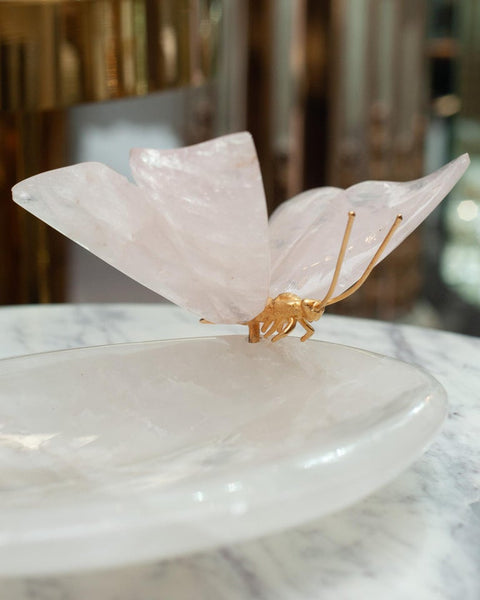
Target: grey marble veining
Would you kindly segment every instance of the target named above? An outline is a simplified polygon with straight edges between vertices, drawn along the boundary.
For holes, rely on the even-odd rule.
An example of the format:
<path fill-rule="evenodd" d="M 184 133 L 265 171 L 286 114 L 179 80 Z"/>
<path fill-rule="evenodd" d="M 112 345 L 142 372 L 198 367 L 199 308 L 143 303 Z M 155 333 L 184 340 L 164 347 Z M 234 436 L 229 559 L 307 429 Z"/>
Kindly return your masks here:
<path fill-rule="evenodd" d="M 449 396 L 450 411 L 444 429 L 426 454 L 393 482 L 356 505 L 331 516 L 279 534 L 213 551 L 154 564 L 115 570 L 58 577 L 0 580 L 0 600 L 67 600 L 149 600 L 153 598 L 189 599 L 246 598 L 276 600 L 383 598 L 396 599 L 413 598 L 421 600 L 451 599 L 476 600 L 480 597 L 480 403 L 480 340 L 432 330 L 327 316 L 317 324 L 316 338 L 364 348 L 420 365 L 434 375 L 445 387 Z M 73 347 L 164 338 L 215 334 L 242 330 L 238 328 L 200 325 L 194 317 L 168 305 L 94 305 L 56 306 L 0 308 L 0 357 Z"/>

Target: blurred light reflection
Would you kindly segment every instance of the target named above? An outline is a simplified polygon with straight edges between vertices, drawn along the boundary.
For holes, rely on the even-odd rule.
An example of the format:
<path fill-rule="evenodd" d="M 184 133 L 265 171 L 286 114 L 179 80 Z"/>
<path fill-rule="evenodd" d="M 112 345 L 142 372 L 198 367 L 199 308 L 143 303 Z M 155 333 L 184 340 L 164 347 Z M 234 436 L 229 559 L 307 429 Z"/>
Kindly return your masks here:
<path fill-rule="evenodd" d="M 304 469 L 310 469 L 322 464 L 326 464 L 334 462 L 346 455 L 351 449 L 347 446 L 342 448 L 337 448 L 320 456 L 311 458 L 304 463 L 303 466 Z"/>

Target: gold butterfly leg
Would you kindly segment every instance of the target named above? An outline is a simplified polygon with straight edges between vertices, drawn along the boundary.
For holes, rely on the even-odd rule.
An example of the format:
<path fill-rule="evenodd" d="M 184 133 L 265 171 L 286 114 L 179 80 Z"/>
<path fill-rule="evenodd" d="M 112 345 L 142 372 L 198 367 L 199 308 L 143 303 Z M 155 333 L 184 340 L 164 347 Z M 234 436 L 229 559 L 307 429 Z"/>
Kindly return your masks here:
<path fill-rule="evenodd" d="M 282 338 L 286 336 L 294 329 L 297 322 L 297 320 L 293 317 L 292 317 L 286 321 L 286 326 L 280 330 L 280 332 L 275 335 L 272 339 L 272 342 L 275 342 Z M 281 327 L 285 322 L 280 325 L 280 327 Z"/>
<path fill-rule="evenodd" d="M 256 343 L 260 341 L 260 322 L 251 321 L 249 323 L 248 321 L 249 334 L 248 339 L 249 343 Z"/>
<path fill-rule="evenodd" d="M 306 332 L 301 338 L 302 343 L 303 342 L 310 338 L 313 334 L 315 330 L 314 329 L 306 320 L 302 318 L 297 321 L 304 327 L 304 328 Z"/>
<path fill-rule="evenodd" d="M 279 330 L 280 325 L 280 321 L 271 319 L 266 321 L 263 325 L 261 329 L 261 331 L 265 338 L 267 338 L 271 336 L 275 331 Z"/>

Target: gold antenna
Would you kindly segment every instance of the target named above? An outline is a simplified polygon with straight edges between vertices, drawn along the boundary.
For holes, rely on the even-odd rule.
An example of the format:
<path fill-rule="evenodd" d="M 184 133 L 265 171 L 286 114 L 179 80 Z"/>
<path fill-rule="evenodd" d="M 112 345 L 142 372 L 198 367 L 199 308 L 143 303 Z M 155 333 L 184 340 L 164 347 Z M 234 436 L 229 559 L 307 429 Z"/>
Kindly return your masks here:
<path fill-rule="evenodd" d="M 348 215 L 348 219 L 343 238 L 340 250 L 338 256 L 334 273 L 330 286 L 325 296 L 321 302 L 321 305 L 325 306 L 329 303 L 328 301 L 333 293 L 337 284 L 341 269 L 344 259 L 353 224 L 356 215 L 354 211 L 349 211 Z"/>
<path fill-rule="evenodd" d="M 354 285 L 338 296 L 327 301 L 326 306 L 339 302 L 353 294 L 361 287 L 368 277 L 373 269 L 375 267 L 397 228 L 403 219 L 402 215 L 398 214 L 396 217 L 390 229 L 361 277 Z M 336 271 L 335 274 L 338 278 Z M 343 250 L 343 243 L 342 248 Z"/>

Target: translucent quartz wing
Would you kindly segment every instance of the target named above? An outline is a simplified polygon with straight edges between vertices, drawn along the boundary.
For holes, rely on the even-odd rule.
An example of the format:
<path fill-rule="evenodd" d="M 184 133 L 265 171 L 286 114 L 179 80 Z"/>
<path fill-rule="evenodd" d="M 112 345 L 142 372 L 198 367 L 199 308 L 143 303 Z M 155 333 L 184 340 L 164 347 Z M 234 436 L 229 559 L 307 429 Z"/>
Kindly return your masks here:
<path fill-rule="evenodd" d="M 402 183 L 374 181 L 363 182 L 344 190 L 333 188 L 319 188 L 302 193 L 280 206 L 270 219 L 270 232 L 272 263 L 272 274 L 270 294 L 274 297 L 282 292 L 289 291 L 304 297 L 323 299 L 331 282 L 349 211 L 356 211 L 356 216 L 339 281 L 334 295 L 339 295 L 359 279 L 390 228 L 397 214 L 402 214 L 403 221 L 394 234 L 382 258 L 386 256 L 418 226 L 449 192 L 465 171 L 469 163 L 468 155 L 463 155 L 432 174 L 418 180 Z"/>
<path fill-rule="evenodd" d="M 167 151 L 139 150 L 133 152 L 132 165 L 139 187 L 103 164 L 86 163 L 41 174 L 17 184 L 13 190 L 14 200 L 30 212 L 137 281 L 179 305 L 212 321 L 227 323 L 247 320 L 262 310 L 268 293 L 269 269 L 268 227 L 263 188 L 255 149 L 249 133 L 228 136 L 187 148 Z"/>
<path fill-rule="evenodd" d="M 202 295 L 203 313 L 206 319 L 224 323 L 247 321 L 262 310 L 267 300 L 270 276 L 270 254 L 268 238 L 268 223 L 262 179 L 254 144 L 250 134 L 245 132 L 226 136 L 193 146 L 176 150 L 132 149 L 130 162 L 133 175 L 139 186 L 147 192 L 147 197 L 162 213 L 168 224 L 168 234 L 181 253 L 176 261 L 184 271 L 182 275 L 193 296 Z"/>

